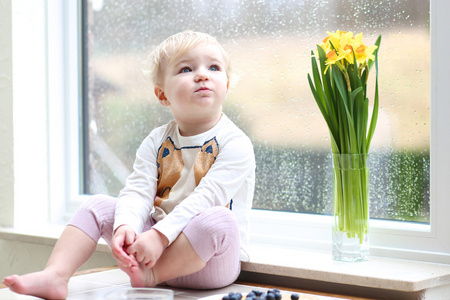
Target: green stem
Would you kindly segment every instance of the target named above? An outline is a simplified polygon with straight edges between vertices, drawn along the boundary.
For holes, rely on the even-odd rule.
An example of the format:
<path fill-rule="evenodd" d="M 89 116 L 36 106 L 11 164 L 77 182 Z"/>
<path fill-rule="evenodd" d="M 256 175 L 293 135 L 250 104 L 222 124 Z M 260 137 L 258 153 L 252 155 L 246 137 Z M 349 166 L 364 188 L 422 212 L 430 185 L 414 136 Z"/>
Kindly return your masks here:
<path fill-rule="evenodd" d="M 350 238 L 358 238 L 361 244 L 363 243 L 364 237 L 368 232 L 368 228 L 369 216 L 368 211 L 369 207 L 368 188 L 368 179 L 367 154 L 333 154 L 334 172 L 334 206 L 333 206 L 335 222 L 335 230 L 343 232 Z"/>

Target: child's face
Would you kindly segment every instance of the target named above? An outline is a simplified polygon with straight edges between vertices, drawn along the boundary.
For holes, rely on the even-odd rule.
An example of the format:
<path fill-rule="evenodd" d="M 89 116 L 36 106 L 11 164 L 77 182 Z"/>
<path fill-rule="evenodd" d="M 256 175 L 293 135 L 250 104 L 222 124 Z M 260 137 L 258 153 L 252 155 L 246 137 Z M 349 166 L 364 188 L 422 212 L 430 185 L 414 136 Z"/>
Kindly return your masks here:
<path fill-rule="evenodd" d="M 180 125 L 186 122 L 194 126 L 196 122 L 204 122 L 212 118 L 220 118 L 222 111 L 222 104 L 226 96 L 229 83 L 225 63 L 220 50 L 215 44 L 201 44 L 200 45 L 188 51 L 177 59 L 176 61 L 166 68 L 162 86 L 158 85 L 155 88 L 155 93 L 163 106 L 169 106 L 174 117 Z"/>

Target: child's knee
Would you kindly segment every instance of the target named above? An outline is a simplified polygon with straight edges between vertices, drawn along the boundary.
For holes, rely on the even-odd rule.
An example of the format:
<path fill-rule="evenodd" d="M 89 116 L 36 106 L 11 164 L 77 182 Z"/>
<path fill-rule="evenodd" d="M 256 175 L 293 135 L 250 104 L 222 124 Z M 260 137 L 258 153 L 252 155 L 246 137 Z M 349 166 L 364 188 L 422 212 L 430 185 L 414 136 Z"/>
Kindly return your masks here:
<path fill-rule="evenodd" d="M 231 219 L 235 220 L 235 217 L 233 213 L 229 208 L 220 206 L 216 206 L 208 209 L 204 212 L 206 215 L 210 215 L 215 218 Z"/>
<path fill-rule="evenodd" d="M 237 220 L 233 212 L 229 208 L 218 206 L 211 208 L 200 214 L 204 216 L 204 220 L 201 221 L 215 227 L 222 227 L 231 229 L 235 227 L 237 230 L 238 225 Z"/>
<path fill-rule="evenodd" d="M 101 194 L 97 194 L 97 195 L 90 196 L 82 205 L 79 209 L 83 209 L 95 212 L 101 211 L 105 212 L 110 211 L 114 212 L 115 208 L 116 200 L 115 198 L 110 196 Z"/>
<path fill-rule="evenodd" d="M 232 211 L 225 207 L 220 207 L 216 206 L 208 209 L 193 219 L 189 225 L 197 234 L 200 234 L 205 237 L 209 237 L 212 239 L 217 241 L 235 237 L 239 236 L 239 229 L 237 220 Z"/>
<path fill-rule="evenodd" d="M 93 239 L 94 241 L 98 241 L 99 237 L 104 237 L 107 242 L 111 239 L 113 227 L 115 207 L 115 198 L 104 195 L 95 195 L 88 198 L 76 212 L 68 224 L 80 229 Z"/>
<path fill-rule="evenodd" d="M 116 198 L 109 196 L 100 194 L 98 195 L 94 195 L 90 197 L 83 204 L 78 211 L 77 214 L 79 214 L 81 218 L 86 220 L 86 222 L 96 223 L 100 231 L 104 231 L 105 228 L 108 228 L 113 226 L 115 211 Z"/>

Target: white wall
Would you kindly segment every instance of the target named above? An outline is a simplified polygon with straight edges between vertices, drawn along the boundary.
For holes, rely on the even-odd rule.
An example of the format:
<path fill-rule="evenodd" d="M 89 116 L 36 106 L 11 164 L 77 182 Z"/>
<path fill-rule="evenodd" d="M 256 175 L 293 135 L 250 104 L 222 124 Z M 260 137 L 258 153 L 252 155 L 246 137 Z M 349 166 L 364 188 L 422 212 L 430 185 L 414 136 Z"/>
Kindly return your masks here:
<path fill-rule="evenodd" d="M 0 226 L 12 226 L 14 215 L 14 187 L 13 168 L 14 164 L 13 155 L 13 98 L 12 63 L 12 21 L 11 6 L 12 0 L 0 1 L 0 96 Z"/>
<path fill-rule="evenodd" d="M 40 205 L 46 201 L 34 201 L 37 197 L 48 198 L 46 184 L 38 184 L 47 181 L 42 179 L 48 176 L 47 161 L 42 157 L 47 158 L 44 148 L 47 143 L 47 125 L 46 114 L 41 111 L 46 109 L 46 55 L 42 53 L 46 48 L 45 30 L 46 0 L 14 0 L 15 17 L 24 27 L 12 26 L 13 16 L 13 0 L 2 0 L 0 4 L 0 227 L 12 227 L 19 223 L 32 227 L 36 220 L 41 220 L 47 218 L 47 207 Z M 21 274 L 41 270 L 45 265 L 55 243 L 55 239 L 41 238 L 24 241 L 16 240 L 13 234 L 6 238 L 0 236 L 0 279 L 10 274 Z M 109 252 L 97 251 L 94 255 L 81 269 L 88 269 L 116 265 L 115 261 Z M 30 37 L 14 36 L 13 29 L 15 33 L 21 30 L 31 31 L 38 34 Z M 27 160 L 39 160 L 37 169 L 27 171 Z M 42 116 L 38 124 L 28 118 L 32 114 Z M 14 186 L 18 183 L 23 187 L 25 182 L 29 188 L 15 190 Z M 25 113 L 14 114 L 18 109 L 25 109 Z M 21 125 L 14 127 L 14 122 Z M 29 195 L 33 195 L 34 199 L 30 199 Z M 18 211 L 25 212 L 18 215 Z"/>

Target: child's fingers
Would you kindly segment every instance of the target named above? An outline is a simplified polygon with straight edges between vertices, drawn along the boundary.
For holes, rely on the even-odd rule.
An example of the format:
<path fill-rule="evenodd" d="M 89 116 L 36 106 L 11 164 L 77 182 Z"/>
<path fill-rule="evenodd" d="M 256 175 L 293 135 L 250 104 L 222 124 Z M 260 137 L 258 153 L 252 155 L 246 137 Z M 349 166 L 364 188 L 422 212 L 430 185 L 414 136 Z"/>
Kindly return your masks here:
<path fill-rule="evenodd" d="M 123 249 L 124 243 L 119 239 L 121 238 L 116 238 L 112 240 L 111 244 L 111 248 L 113 255 L 115 255 L 119 256 L 123 253 L 120 252 L 124 252 Z"/>
<path fill-rule="evenodd" d="M 126 246 L 129 246 L 133 244 L 135 240 L 136 236 L 134 232 L 126 232 L 125 235 L 125 241 L 124 241 Z"/>
<path fill-rule="evenodd" d="M 115 246 L 111 245 L 111 251 L 113 256 L 116 260 L 120 260 L 121 258 L 120 249 L 122 248 Z"/>
<path fill-rule="evenodd" d="M 117 243 L 119 244 L 112 245 L 112 253 L 114 257 L 118 262 L 121 266 L 123 266 L 127 267 L 132 265 L 134 261 L 129 256 L 124 250 L 124 249 L 121 245 L 121 243 Z"/>
<path fill-rule="evenodd" d="M 149 261 L 149 259 L 146 254 L 148 254 L 143 250 L 145 249 L 139 248 L 139 247 L 138 243 L 135 243 L 130 246 L 126 248 L 126 252 L 135 259 L 136 262 L 147 264 Z M 140 251 L 137 250 L 139 249 Z"/>
<path fill-rule="evenodd" d="M 124 247 L 124 251 L 128 254 L 129 254 L 129 255 L 134 253 L 136 252 L 135 248 L 135 244 L 132 244 L 126 247 Z"/>
<path fill-rule="evenodd" d="M 134 232 L 131 228 L 127 228 L 129 227 L 125 225 L 118 228 L 112 240 L 111 245 L 112 253 L 114 257 L 118 262 L 121 266 L 128 267 L 134 264 L 137 265 L 136 260 L 130 257 L 127 252 L 127 248 L 131 246 L 134 242 L 136 236 Z"/>
<path fill-rule="evenodd" d="M 126 255 L 126 260 L 127 261 L 123 262 L 123 266 L 126 267 L 130 267 L 139 265 L 138 264 L 138 263 L 134 255 Z"/>
<path fill-rule="evenodd" d="M 116 261 L 117 259 L 118 264 L 124 267 L 130 267 L 133 265 L 137 265 L 137 264 L 136 260 L 128 255 L 124 252 L 123 253 L 117 256 L 115 256 Z"/>
<path fill-rule="evenodd" d="M 120 261 L 126 260 L 128 259 L 128 255 L 123 251 L 124 250 L 120 248 L 118 249 L 114 252 L 112 253 L 115 255 L 116 259 L 122 260 Z"/>

